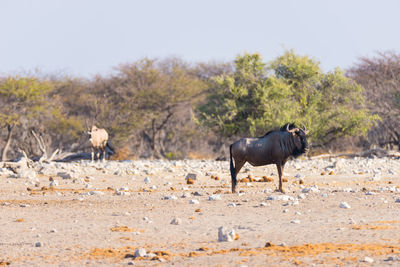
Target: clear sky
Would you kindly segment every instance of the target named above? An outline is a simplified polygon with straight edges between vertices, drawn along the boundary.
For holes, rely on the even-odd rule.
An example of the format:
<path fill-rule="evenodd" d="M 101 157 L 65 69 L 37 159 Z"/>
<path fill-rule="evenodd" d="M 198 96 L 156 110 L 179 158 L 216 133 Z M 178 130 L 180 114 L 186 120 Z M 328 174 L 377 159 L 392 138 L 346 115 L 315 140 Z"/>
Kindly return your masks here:
<path fill-rule="evenodd" d="M 324 72 L 339 67 L 345 69 L 356 63 L 360 56 L 373 56 L 375 52 L 389 50 L 400 51 L 400 1 L 394 0 L 264 0 L 197 0 L 6 0 L 0 0 L 0 75 L 5 75 L 32 70 L 38 68 L 47 73 L 64 73 L 79 76 L 91 77 L 95 74 L 109 74 L 119 64 L 135 61 L 144 57 L 157 58 L 177 56 L 189 62 L 210 61 L 232 61 L 238 54 L 260 52 L 265 62 L 272 60 L 283 53 L 287 49 L 293 49 L 298 54 L 311 56 L 320 62 Z"/>

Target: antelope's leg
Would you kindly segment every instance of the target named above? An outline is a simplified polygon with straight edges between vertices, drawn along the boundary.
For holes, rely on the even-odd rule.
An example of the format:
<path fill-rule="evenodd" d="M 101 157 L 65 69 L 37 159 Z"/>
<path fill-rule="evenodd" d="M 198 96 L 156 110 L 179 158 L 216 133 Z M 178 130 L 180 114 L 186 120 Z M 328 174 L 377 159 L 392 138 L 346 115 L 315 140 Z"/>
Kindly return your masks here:
<path fill-rule="evenodd" d="M 103 162 L 106 162 L 106 150 L 104 147 L 103 152 Z"/>
<path fill-rule="evenodd" d="M 94 162 L 94 149 L 92 146 L 91 151 L 91 162 Z"/>

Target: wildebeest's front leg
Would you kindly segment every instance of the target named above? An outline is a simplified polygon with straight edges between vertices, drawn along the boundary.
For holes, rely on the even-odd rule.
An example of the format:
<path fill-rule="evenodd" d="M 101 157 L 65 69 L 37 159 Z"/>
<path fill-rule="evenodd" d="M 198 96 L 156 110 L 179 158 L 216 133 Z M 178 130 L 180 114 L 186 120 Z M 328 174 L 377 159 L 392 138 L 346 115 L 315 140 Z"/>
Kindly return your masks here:
<path fill-rule="evenodd" d="M 284 166 L 284 164 L 276 164 L 278 170 L 279 180 L 279 191 L 283 193 L 285 193 L 285 191 L 283 189 L 282 181 L 282 177 Z"/>

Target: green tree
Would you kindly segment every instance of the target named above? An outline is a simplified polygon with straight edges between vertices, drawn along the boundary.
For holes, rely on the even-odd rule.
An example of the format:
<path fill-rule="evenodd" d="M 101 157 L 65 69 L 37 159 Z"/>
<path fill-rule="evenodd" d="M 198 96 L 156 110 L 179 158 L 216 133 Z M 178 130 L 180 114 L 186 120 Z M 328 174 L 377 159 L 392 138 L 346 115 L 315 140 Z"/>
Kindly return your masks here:
<path fill-rule="evenodd" d="M 345 77 L 341 69 L 336 69 L 332 72 L 322 73 L 318 62 L 306 56 L 298 56 L 291 49 L 273 61 L 267 66 L 258 54 L 245 54 L 236 58 L 235 63 L 235 71 L 231 74 L 219 76 L 215 79 L 216 89 L 208 98 L 206 103 L 199 107 L 199 123 L 219 132 L 222 136 L 251 135 L 259 135 L 269 129 L 276 128 L 287 122 L 294 122 L 305 125 L 308 129 L 315 145 L 323 145 L 340 136 L 365 134 L 378 117 L 370 115 L 364 105 L 363 88 L 351 80 Z"/>
<path fill-rule="evenodd" d="M 53 88 L 48 81 L 42 81 L 33 77 L 20 77 L 16 76 L 14 77 L 8 77 L 0 82 L 0 99 L 1 103 L 0 112 L 0 123 L 7 128 L 7 136 L 6 143 L 3 149 L 2 156 L 4 162 L 7 158 L 7 152 L 11 144 L 15 128 L 23 123 L 28 124 L 42 114 L 46 113 L 48 104 L 46 100 L 46 96 Z"/>

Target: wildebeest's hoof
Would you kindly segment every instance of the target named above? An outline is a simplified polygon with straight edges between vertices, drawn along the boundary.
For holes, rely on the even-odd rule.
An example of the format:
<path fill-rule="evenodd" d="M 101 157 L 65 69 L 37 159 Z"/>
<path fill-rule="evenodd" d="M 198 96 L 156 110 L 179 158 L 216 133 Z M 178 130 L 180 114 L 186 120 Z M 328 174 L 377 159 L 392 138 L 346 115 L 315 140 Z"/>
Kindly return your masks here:
<path fill-rule="evenodd" d="M 279 188 L 275 189 L 274 193 L 275 192 L 279 192 L 285 194 L 285 190 L 281 189 L 277 189 Z"/>

